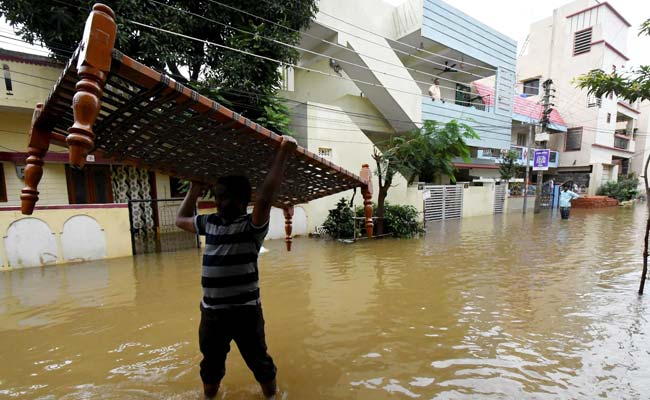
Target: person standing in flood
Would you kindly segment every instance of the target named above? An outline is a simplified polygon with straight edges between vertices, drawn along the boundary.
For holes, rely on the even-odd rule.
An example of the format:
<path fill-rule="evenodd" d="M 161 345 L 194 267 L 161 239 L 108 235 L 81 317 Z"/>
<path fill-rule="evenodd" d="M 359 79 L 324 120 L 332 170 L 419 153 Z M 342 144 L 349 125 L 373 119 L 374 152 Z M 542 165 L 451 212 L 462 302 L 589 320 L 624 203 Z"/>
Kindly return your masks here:
<path fill-rule="evenodd" d="M 267 349 L 258 281 L 258 256 L 269 227 L 270 211 L 276 194 L 282 182 L 288 158 L 297 147 L 295 139 L 283 135 L 282 142 L 269 171 L 256 197 L 252 214 L 247 214 L 247 207 L 251 200 L 251 185 L 245 176 L 225 176 L 218 179 L 215 189 L 215 200 L 218 213 L 207 215 L 194 215 L 195 204 L 205 189 L 204 185 L 192 183 L 178 212 L 175 224 L 183 230 L 204 235 L 206 243 L 203 256 L 201 281 L 203 293 L 201 304 L 201 320 L 199 330 L 199 347 L 204 357 L 199 366 L 205 397 L 211 399 L 216 397 L 221 381 L 225 375 L 225 363 L 231 340 L 235 341 L 244 360 L 260 384 L 265 397 L 272 398 L 277 392 L 276 367 Z"/>
<path fill-rule="evenodd" d="M 562 189 L 559 199 L 559 203 L 561 215 L 561 219 L 569 219 L 571 206 L 571 200 L 581 197 L 579 195 L 569 189 L 569 185 L 565 184 Z"/>

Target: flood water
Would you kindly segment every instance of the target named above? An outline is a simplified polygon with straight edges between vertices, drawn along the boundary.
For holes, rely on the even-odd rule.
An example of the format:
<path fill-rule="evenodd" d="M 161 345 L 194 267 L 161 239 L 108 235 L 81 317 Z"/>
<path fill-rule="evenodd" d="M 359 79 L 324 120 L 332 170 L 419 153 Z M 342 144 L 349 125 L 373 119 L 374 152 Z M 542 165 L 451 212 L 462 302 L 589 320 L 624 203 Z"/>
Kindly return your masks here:
<path fill-rule="evenodd" d="M 277 363 L 281 399 L 650 399 L 650 294 L 638 297 L 645 207 L 574 212 L 568 223 L 548 214 L 534 216 L 508 215 L 432 224 L 423 239 L 363 241 L 351 244 L 297 238 L 292 253 L 285 253 L 283 241 L 269 241 L 260 260 L 261 284 L 269 351 Z M 197 250 L 0 273 L 0 397 L 24 399 L 200 399 L 198 336 L 200 288 L 200 256 Z M 259 389 L 233 343 L 220 398 L 237 399 L 262 398 Z"/>

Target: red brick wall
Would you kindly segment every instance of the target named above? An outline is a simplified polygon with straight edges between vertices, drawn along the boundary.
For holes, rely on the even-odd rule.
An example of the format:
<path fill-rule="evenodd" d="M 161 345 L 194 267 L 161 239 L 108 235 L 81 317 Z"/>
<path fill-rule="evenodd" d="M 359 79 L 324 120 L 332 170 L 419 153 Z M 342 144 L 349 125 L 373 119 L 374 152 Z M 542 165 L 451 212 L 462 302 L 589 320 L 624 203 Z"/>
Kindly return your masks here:
<path fill-rule="evenodd" d="M 585 197 L 581 197 L 572 201 L 571 204 L 573 208 L 583 208 L 587 209 L 609 207 L 613 207 L 618 206 L 618 200 L 604 196 L 587 196 Z"/>

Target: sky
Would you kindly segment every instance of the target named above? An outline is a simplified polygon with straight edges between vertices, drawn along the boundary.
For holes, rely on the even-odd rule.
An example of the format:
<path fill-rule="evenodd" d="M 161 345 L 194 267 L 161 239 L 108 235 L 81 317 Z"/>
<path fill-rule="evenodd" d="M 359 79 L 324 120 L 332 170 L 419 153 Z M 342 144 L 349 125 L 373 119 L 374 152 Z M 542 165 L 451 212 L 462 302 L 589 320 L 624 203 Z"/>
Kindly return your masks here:
<path fill-rule="evenodd" d="M 517 41 L 520 47 L 524 43 L 529 31 L 530 24 L 552 15 L 554 9 L 570 2 L 569 0 L 444 0 L 449 4 L 476 19 Z M 626 66 L 650 65 L 650 36 L 637 37 L 638 29 L 641 23 L 650 17 L 650 0 L 609 0 L 608 2 L 632 25 L 629 30 L 627 55 L 631 60 Z M 382 0 L 397 6 L 406 0 Z"/>
<path fill-rule="evenodd" d="M 527 36 L 530 24 L 541 19 L 551 16 L 554 9 L 570 1 L 567 0 L 445 0 L 451 5 L 517 41 L 520 48 Z M 650 18 L 650 0 L 609 0 L 610 4 L 624 16 L 632 25 L 629 31 L 627 56 L 631 59 L 627 66 L 650 65 L 650 36 L 637 37 L 638 28 L 645 19 Z M 2 37 L 11 35 L 11 29 L 4 19 L 0 19 L 0 47 L 13 50 L 25 51 L 25 44 Z M 397 5 L 407 0 L 377 0 Z M 40 50 L 34 50 L 38 54 L 48 54 Z M 13 46 L 8 43 L 18 43 L 19 47 Z"/>

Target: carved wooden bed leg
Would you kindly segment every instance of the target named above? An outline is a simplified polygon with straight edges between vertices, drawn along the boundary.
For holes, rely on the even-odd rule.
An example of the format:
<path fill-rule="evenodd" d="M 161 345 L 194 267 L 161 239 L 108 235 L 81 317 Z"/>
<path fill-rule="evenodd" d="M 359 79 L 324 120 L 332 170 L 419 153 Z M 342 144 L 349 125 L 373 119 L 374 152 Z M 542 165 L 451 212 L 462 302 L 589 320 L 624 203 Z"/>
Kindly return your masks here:
<path fill-rule="evenodd" d="M 43 175 L 43 160 L 48 150 L 50 142 L 50 132 L 44 130 L 38 127 L 35 123 L 43 107 L 43 103 L 39 103 L 34 110 L 28 145 L 28 152 L 29 156 L 26 160 L 25 174 L 24 175 L 25 186 L 21 191 L 21 212 L 25 215 L 32 215 L 39 194 L 38 185 Z"/>
<path fill-rule="evenodd" d="M 285 219 L 285 230 L 286 236 L 285 240 L 286 246 L 287 251 L 291 251 L 292 245 L 292 220 L 294 213 L 294 206 L 289 206 L 283 210 Z"/>
<path fill-rule="evenodd" d="M 69 156 L 71 164 L 78 167 L 83 167 L 88 153 L 94 146 L 94 138 L 93 127 L 100 110 L 103 90 L 111 64 L 112 55 L 116 34 L 115 14 L 108 6 L 101 4 L 95 4 L 86 22 L 81 48 L 77 65 L 78 75 L 80 79 L 77 83 L 72 105 L 74 117 L 74 123 L 68 130 L 69 134 L 66 139 L 70 152 Z"/>
<path fill-rule="evenodd" d="M 372 197 L 373 193 L 372 178 L 371 172 L 368 164 L 363 164 L 361 172 L 360 177 L 368 183 L 361 188 L 362 193 L 364 201 L 365 227 L 366 227 L 367 237 L 373 237 L 374 226 L 372 216 L 373 218 Z"/>

